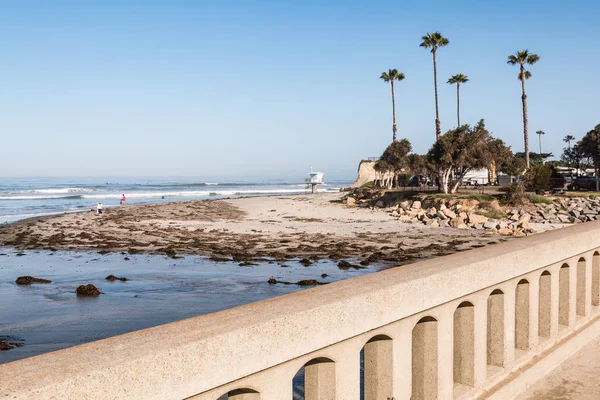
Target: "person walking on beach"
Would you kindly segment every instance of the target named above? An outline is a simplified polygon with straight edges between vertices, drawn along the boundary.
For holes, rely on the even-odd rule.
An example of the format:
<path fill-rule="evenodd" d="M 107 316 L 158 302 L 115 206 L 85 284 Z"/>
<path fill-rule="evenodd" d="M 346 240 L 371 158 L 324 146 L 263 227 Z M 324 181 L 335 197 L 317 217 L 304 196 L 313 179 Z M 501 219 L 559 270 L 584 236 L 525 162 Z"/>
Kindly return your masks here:
<path fill-rule="evenodd" d="M 120 201 L 120 207 L 124 206 L 125 202 L 126 202 L 126 198 L 124 194 L 122 194 L 122 197 Z"/>
<path fill-rule="evenodd" d="M 102 214 L 102 212 L 103 206 L 101 202 L 100 202 L 98 203 L 97 204 L 97 215 Z"/>

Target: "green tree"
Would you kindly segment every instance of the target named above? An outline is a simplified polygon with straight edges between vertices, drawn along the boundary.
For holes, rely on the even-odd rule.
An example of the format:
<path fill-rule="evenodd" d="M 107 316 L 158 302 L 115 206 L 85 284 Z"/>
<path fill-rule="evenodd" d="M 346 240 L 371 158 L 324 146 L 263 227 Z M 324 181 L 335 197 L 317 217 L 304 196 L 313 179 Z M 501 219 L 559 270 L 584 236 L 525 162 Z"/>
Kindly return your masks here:
<path fill-rule="evenodd" d="M 465 83 L 469 81 L 468 77 L 462 74 L 455 74 L 446 82 L 449 84 L 456 84 L 457 90 L 457 126 L 460 126 L 460 85 L 461 83 Z"/>
<path fill-rule="evenodd" d="M 514 55 L 508 56 L 507 63 L 511 65 L 519 65 L 519 69 L 518 78 L 521 82 L 522 90 L 522 107 L 523 115 L 524 137 L 524 147 L 526 166 L 528 169 L 530 166 L 529 153 L 528 134 L 527 97 L 525 87 L 525 80 L 529 79 L 532 75 L 530 72 L 525 69 L 525 65 L 532 65 L 539 61 L 539 57 L 537 54 L 529 53 L 528 50 L 517 51 Z"/>
<path fill-rule="evenodd" d="M 499 168 L 503 166 L 504 160 L 512 158 L 512 153 L 502 140 L 493 138 L 486 129 L 482 119 L 476 126 L 463 125 L 442 135 L 438 141 L 434 144 L 427 154 L 428 161 L 437 166 L 436 174 L 440 184 L 440 190 L 444 193 L 455 193 L 466 174 L 473 169 L 488 168 L 494 162 Z M 455 172 L 454 183 L 450 183 L 450 177 Z"/>
<path fill-rule="evenodd" d="M 379 160 L 375 165 L 375 169 L 380 172 L 392 172 L 394 176 L 394 185 L 397 186 L 397 177 L 400 172 L 408 166 L 408 155 L 413 147 L 407 139 L 401 139 L 401 140 L 392 142 L 384 151 Z"/>
<path fill-rule="evenodd" d="M 424 36 L 422 36 L 422 41 L 419 47 L 423 47 L 427 49 L 431 49 L 431 52 L 433 56 L 434 78 L 435 105 L 436 111 L 436 118 L 435 122 L 436 128 L 436 141 L 440 139 L 441 133 L 441 125 L 439 117 L 438 95 L 437 82 L 437 61 L 436 57 L 438 48 L 443 47 L 449 44 L 449 40 L 447 38 L 443 37 L 441 33 L 436 31 L 432 33 L 428 33 Z"/>
<path fill-rule="evenodd" d="M 568 160 L 567 166 L 568 164 L 570 171 L 571 183 L 573 179 L 573 173 L 572 168 L 573 170 L 572 158 L 573 158 L 570 149 L 571 151 L 571 141 L 575 141 L 575 137 L 571 135 L 566 135 L 563 139 L 564 142 L 568 144 L 568 151 L 569 149 L 566 159 L 566 160 Z M 564 154 L 563 156 L 563 160 L 565 160 Z"/>
<path fill-rule="evenodd" d="M 405 75 L 403 73 L 399 72 L 395 69 L 389 69 L 388 72 L 383 72 L 379 78 L 386 82 L 390 82 L 391 84 L 392 103 L 393 109 L 393 142 L 397 141 L 396 140 L 397 129 L 396 122 L 395 100 L 394 85 L 394 81 L 401 81 L 405 79 Z"/>
<path fill-rule="evenodd" d="M 583 155 L 588 157 L 592 160 L 595 172 L 596 182 L 596 191 L 600 191 L 600 184 L 598 174 L 600 167 L 600 123 L 595 128 L 587 133 L 582 139 L 579 144 Z"/>
<path fill-rule="evenodd" d="M 541 130 L 539 130 L 535 132 L 538 135 L 539 139 L 539 149 L 540 149 L 539 153 L 542 154 L 541 138 L 543 134 L 544 136 L 545 134 L 546 133 Z"/>

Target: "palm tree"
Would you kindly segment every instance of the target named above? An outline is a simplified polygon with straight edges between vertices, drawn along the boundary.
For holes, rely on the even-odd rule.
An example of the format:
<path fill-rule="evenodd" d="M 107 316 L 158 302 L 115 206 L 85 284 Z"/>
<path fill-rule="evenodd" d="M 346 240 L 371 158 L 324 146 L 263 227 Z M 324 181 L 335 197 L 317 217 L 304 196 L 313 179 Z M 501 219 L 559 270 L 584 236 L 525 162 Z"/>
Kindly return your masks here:
<path fill-rule="evenodd" d="M 539 137 L 539 150 L 540 156 L 541 158 L 542 150 L 541 143 L 541 139 L 542 135 L 546 135 L 544 134 L 546 133 L 541 130 L 539 130 L 535 132 Z"/>
<path fill-rule="evenodd" d="M 564 143 L 565 142 L 568 143 L 568 147 L 570 150 L 570 145 L 571 141 L 575 140 L 575 137 L 571 135 L 568 135 L 563 138 Z"/>
<path fill-rule="evenodd" d="M 514 55 L 508 56 L 507 63 L 511 65 L 519 65 L 520 70 L 519 71 L 518 78 L 521 82 L 522 86 L 522 102 L 523 114 L 524 136 L 526 167 L 529 168 L 530 166 L 529 147 L 528 142 L 528 128 L 527 105 L 527 96 L 525 90 L 525 80 L 530 78 L 532 76 L 530 72 L 524 69 L 526 64 L 532 65 L 539 61 L 539 57 L 537 54 L 529 53 L 528 50 L 517 51 Z"/>
<path fill-rule="evenodd" d="M 448 79 L 447 83 L 450 84 L 456 84 L 457 86 L 457 121 L 458 125 L 456 126 L 460 126 L 460 85 L 461 83 L 465 83 L 469 81 L 468 77 L 462 74 L 456 74 L 449 79 Z"/>
<path fill-rule="evenodd" d="M 437 49 L 445 46 L 449 44 L 449 40 L 441 35 L 441 33 L 437 31 L 433 33 L 428 33 L 424 36 L 422 36 L 422 41 L 419 47 L 430 48 L 433 55 L 434 77 L 435 102 L 436 112 L 436 142 L 441 135 L 441 126 L 439 116 L 438 98 L 437 81 L 437 66 L 436 59 Z"/>
<path fill-rule="evenodd" d="M 405 75 L 403 73 L 399 72 L 395 69 L 389 69 L 387 73 L 383 72 L 379 78 L 386 82 L 390 82 L 391 84 L 392 101 L 393 111 L 393 142 L 397 141 L 396 140 L 396 134 L 397 130 L 396 123 L 395 102 L 394 87 L 394 80 L 401 81 L 405 79 Z"/>

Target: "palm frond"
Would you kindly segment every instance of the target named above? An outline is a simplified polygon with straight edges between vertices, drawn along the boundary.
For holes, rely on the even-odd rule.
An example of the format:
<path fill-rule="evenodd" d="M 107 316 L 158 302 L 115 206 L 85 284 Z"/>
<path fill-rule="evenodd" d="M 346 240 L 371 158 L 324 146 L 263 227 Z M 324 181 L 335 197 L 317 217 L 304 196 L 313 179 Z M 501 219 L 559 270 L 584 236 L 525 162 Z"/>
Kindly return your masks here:
<path fill-rule="evenodd" d="M 528 79 L 533 75 L 528 71 L 522 71 L 524 72 L 519 72 L 518 77 L 518 79 L 522 81 L 524 76 L 525 81 L 526 80 Z"/>
<path fill-rule="evenodd" d="M 518 63 L 518 60 L 515 55 L 509 55 L 508 58 L 507 63 L 511 65 L 514 65 Z"/>
<path fill-rule="evenodd" d="M 390 81 L 390 78 L 388 74 L 389 73 L 383 72 L 380 77 L 380 79 L 381 79 L 387 82 Z"/>
<path fill-rule="evenodd" d="M 395 79 L 399 81 L 401 81 L 405 79 L 405 74 L 400 72 L 399 74 L 398 72 Z"/>
<path fill-rule="evenodd" d="M 539 61 L 540 57 L 536 54 L 529 54 L 526 59 L 527 64 L 534 64 Z"/>

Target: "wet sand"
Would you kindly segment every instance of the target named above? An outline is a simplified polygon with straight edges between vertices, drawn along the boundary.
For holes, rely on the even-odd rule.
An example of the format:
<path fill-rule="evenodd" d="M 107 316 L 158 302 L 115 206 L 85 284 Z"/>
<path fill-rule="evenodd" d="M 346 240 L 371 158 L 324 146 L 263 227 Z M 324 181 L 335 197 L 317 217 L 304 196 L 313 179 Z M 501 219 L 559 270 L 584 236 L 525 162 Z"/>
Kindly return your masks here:
<path fill-rule="evenodd" d="M 398 222 L 384 211 L 347 207 L 340 202 L 341 193 L 320 193 L 316 195 L 306 195 L 207 200 L 106 209 L 101 216 L 92 211 L 47 217 L 0 226 L 0 245 L 24 249 L 93 250 L 102 251 L 125 251 L 132 253 L 193 254 L 244 261 L 266 258 L 280 260 L 290 257 L 318 259 L 329 258 L 334 259 L 357 258 L 365 262 L 387 261 L 404 263 L 414 260 L 439 256 L 509 240 L 505 237 L 476 230 L 465 231 L 448 228 L 435 228 Z"/>

